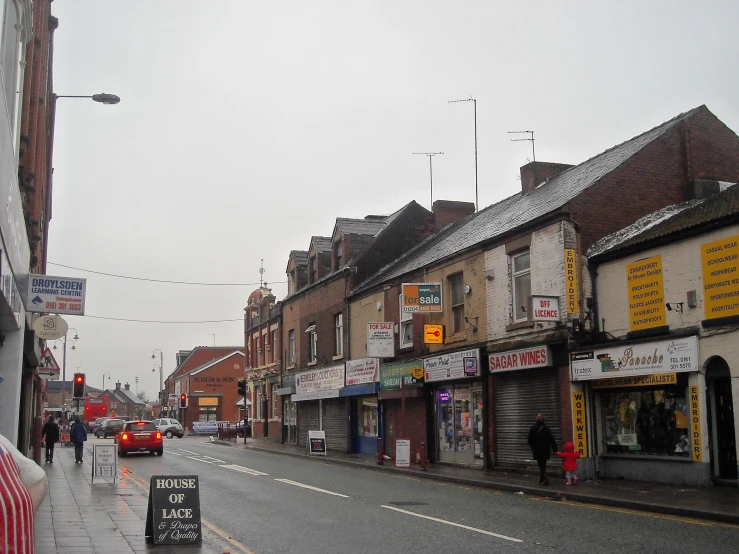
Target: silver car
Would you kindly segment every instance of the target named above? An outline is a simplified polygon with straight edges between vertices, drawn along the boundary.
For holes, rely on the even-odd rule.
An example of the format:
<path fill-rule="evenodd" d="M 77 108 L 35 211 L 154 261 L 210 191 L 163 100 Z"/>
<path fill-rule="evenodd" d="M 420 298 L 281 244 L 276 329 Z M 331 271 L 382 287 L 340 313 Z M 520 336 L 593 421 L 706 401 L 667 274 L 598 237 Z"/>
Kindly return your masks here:
<path fill-rule="evenodd" d="M 175 419 L 169 418 L 161 418 L 153 421 L 153 422 L 157 429 L 164 436 L 171 439 L 175 436 L 181 439 L 184 435 L 184 429 L 180 422 Z"/>

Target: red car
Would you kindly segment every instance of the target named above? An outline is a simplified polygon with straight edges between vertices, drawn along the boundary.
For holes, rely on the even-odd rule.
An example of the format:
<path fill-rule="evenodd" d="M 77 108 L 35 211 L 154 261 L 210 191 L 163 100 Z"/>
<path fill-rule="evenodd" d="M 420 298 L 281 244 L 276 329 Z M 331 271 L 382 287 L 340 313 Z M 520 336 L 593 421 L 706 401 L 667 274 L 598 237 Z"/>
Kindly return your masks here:
<path fill-rule="evenodd" d="M 163 453 L 163 443 L 162 434 L 158 430 L 152 421 L 129 421 L 124 424 L 122 429 L 117 436 L 118 450 L 118 455 L 124 458 L 127 454 L 135 452 L 147 452 L 161 456 Z"/>

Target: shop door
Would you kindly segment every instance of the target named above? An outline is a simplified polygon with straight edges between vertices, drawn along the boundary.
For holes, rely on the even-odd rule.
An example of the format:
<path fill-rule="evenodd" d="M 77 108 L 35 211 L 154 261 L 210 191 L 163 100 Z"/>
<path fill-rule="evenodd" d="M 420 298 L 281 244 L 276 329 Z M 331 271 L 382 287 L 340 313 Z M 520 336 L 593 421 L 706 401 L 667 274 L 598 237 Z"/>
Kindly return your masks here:
<path fill-rule="evenodd" d="M 348 437 L 347 433 L 348 421 L 348 416 L 345 398 L 339 399 L 326 399 L 322 401 L 323 407 L 323 415 L 322 422 L 326 437 L 326 445 L 327 449 L 347 452 Z"/>
<path fill-rule="evenodd" d="M 286 430 L 286 435 L 285 440 L 287 444 L 297 444 L 296 406 L 297 404 L 286 398 L 284 402 L 284 418 Z"/>
<path fill-rule="evenodd" d="M 718 473 L 717 477 L 724 479 L 737 479 L 737 461 L 732 392 L 730 379 L 718 379 L 713 382 L 714 393 L 716 428 Z"/>
<path fill-rule="evenodd" d="M 542 370 L 527 370 L 503 372 L 495 375 L 493 386 L 494 398 L 494 421 L 496 452 L 496 464 L 516 465 L 529 464 L 533 462 L 531 451 L 527 440 L 530 427 L 535 423 L 537 414 L 542 412 L 547 418 L 547 423 L 559 447 L 561 443 L 560 395 L 557 371 L 550 369 Z"/>
<path fill-rule="evenodd" d="M 436 393 L 437 407 L 438 453 L 440 462 L 467 464 L 482 463 L 482 458 L 476 459 L 475 452 L 483 453 L 482 444 L 476 444 L 482 438 L 482 432 L 478 436 L 477 429 L 482 429 L 482 398 L 481 387 L 472 387 L 468 384 L 440 386 Z M 480 423 L 479 428 L 477 424 L 478 417 Z"/>
<path fill-rule="evenodd" d="M 319 430 L 319 420 L 318 401 L 304 401 L 298 403 L 299 425 L 298 444 L 301 446 L 307 446 L 308 430 Z"/>

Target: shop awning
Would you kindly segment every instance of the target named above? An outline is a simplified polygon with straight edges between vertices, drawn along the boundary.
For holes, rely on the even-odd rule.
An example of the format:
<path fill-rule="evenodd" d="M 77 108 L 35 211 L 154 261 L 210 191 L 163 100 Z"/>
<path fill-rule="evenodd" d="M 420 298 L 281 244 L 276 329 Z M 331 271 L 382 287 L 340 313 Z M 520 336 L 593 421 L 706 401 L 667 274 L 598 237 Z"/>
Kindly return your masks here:
<path fill-rule="evenodd" d="M 244 406 L 244 399 L 243 397 L 235 403 L 238 406 Z M 252 405 L 252 401 L 248 399 L 246 399 L 246 404 L 248 405 Z"/>

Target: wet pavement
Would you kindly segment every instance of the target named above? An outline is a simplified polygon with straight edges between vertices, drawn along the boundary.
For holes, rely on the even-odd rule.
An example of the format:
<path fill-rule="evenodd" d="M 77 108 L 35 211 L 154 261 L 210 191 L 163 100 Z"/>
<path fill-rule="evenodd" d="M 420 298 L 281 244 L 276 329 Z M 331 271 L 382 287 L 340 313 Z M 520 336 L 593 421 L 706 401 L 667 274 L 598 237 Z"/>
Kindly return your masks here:
<path fill-rule="evenodd" d="M 116 484 L 98 479 L 92 484 L 91 468 L 92 458 L 91 448 L 85 448 L 84 464 L 74 464 L 74 448 L 57 446 L 53 464 L 42 464 L 49 482 L 49 492 L 35 515 L 36 554 L 79 554 L 100 553 L 111 554 L 141 552 L 156 550 L 157 554 L 169 554 L 195 552 L 206 554 L 225 552 L 217 543 L 193 545 L 154 545 L 145 539 L 145 526 L 148 502 L 148 496 L 144 489 L 132 479 L 123 474 Z"/>
<path fill-rule="evenodd" d="M 538 496 L 561 501 L 570 501 L 652 512 L 684 517 L 739 524 L 739 489 L 734 486 L 690 487 L 621 479 L 606 479 L 581 481 L 575 486 L 565 486 L 564 480 L 553 476 L 561 474 L 555 462 L 550 462 L 550 486 L 538 485 L 538 468 L 534 471 L 494 470 L 490 471 L 439 464 L 429 464 L 424 472 L 417 463 L 410 468 L 394 468 L 392 460 L 386 460 L 380 466 L 375 456 L 342 453 L 329 451 L 325 457 L 327 463 L 338 464 L 390 472 L 400 472 L 422 478 Z M 283 444 L 267 439 L 247 439 L 245 445 L 243 437 L 236 442 L 212 440 L 218 443 L 234 447 L 282 454 L 300 458 L 310 456 L 304 447 Z"/>

